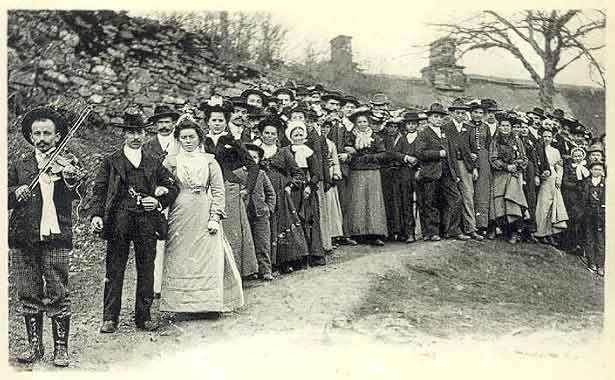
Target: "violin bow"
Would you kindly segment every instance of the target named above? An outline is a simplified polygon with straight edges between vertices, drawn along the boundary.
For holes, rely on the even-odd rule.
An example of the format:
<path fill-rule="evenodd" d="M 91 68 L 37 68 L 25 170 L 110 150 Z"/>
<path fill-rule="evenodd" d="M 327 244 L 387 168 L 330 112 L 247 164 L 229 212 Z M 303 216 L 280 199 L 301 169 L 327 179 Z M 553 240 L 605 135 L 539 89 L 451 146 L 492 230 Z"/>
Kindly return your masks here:
<path fill-rule="evenodd" d="M 81 112 L 79 117 L 70 129 L 66 136 L 60 143 L 52 154 L 50 158 L 46 164 L 41 169 L 36 176 L 30 183 L 28 187 L 28 191 L 32 191 L 37 184 L 42 174 L 52 165 L 55 160 L 66 146 L 68 142 L 73 136 L 83 123 L 89 116 L 93 109 L 92 105 L 87 105 Z"/>

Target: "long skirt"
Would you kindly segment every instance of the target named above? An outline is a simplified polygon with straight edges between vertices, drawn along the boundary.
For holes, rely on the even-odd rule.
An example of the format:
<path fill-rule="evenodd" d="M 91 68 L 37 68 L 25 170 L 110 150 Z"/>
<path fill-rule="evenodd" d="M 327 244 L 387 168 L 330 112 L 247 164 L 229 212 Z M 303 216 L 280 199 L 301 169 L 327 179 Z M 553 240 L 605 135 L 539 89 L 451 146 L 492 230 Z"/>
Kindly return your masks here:
<path fill-rule="evenodd" d="M 223 225 L 216 234 L 210 234 L 206 228 L 210 210 L 210 201 L 207 193 L 196 194 L 189 191 L 182 191 L 172 206 L 169 213 L 169 227 L 164 264 L 160 310 L 174 312 L 225 312 L 241 307 L 244 303 L 240 273 L 237 268 L 231 247 L 225 236 L 225 231 Z"/>
<path fill-rule="evenodd" d="M 317 193 L 319 209 L 320 223 L 320 229 L 322 241 L 322 245 L 323 249 L 328 250 L 333 250 L 332 241 L 330 219 L 328 218 L 329 212 L 324 189 L 324 183 L 321 181 L 318 188 Z"/>
<path fill-rule="evenodd" d="M 332 186 L 329 190 L 325 192 L 325 202 L 327 203 L 327 207 L 328 215 L 325 217 L 329 220 L 330 234 L 331 238 L 343 236 L 343 215 L 339 198 L 337 186 Z"/>
<path fill-rule="evenodd" d="M 343 217 L 343 236 L 350 236 L 351 224 L 352 224 L 351 217 L 351 190 L 350 181 L 351 173 L 350 170 L 346 176 L 343 175 L 341 180 L 336 184 L 340 204 Z"/>
<path fill-rule="evenodd" d="M 270 219 L 272 244 L 271 245 L 271 261 L 274 266 L 279 266 L 301 260 L 308 255 L 308 248 L 306 240 L 299 217 L 293 202 L 291 195 L 282 190 L 276 193 L 277 197 L 276 208 Z M 278 187 L 275 189 L 282 189 Z"/>
<path fill-rule="evenodd" d="M 537 199 L 536 212 L 536 222 L 537 226 L 536 237 L 543 237 L 553 235 L 563 231 L 567 228 L 568 216 L 560 190 L 555 187 L 556 178 L 554 174 L 545 179 L 541 184 Z"/>
<path fill-rule="evenodd" d="M 478 154 L 478 160 L 480 167 L 479 177 L 475 183 L 474 188 L 474 210 L 476 218 L 476 229 L 486 229 L 490 220 L 494 219 L 493 211 L 489 211 L 493 202 L 492 189 L 492 177 L 491 168 L 489 160 L 489 153 L 488 149 L 481 149 Z"/>
<path fill-rule="evenodd" d="M 234 254 L 235 260 L 241 276 L 245 277 L 258 273 L 258 265 L 250 226 L 245 205 L 240 193 L 240 184 L 225 181 L 225 209 L 227 216 L 222 222 L 226 235 Z M 204 215 L 203 218 L 208 218 L 208 215 Z"/>
<path fill-rule="evenodd" d="M 493 214 L 495 220 L 501 220 L 509 224 L 530 214 L 527 212 L 528 206 L 523 189 L 523 177 L 520 173 L 514 176 L 509 173 L 503 172 L 496 172 L 493 176 L 493 183 L 494 205 Z"/>
<path fill-rule="evenodd" d="M 386 214 L 382 190 L 380 170 L 352 170 L 350 178 L 350 191 L 351 196 L 350 209 L 350 235 L 355 236 L 371 235 L 384 236 L 388 235 Z"/>

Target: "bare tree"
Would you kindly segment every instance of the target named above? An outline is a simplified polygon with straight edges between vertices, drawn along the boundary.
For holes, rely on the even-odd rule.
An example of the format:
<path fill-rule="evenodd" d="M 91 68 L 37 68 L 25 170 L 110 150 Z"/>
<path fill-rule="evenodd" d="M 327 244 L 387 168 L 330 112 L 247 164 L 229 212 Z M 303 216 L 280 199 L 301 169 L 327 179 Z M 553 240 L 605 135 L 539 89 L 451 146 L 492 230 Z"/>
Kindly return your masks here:
<path fill-rule="evenodd" d="M 526 10 L 509 16 L 487 9 L 460 23 L 430 24 L 446 32 L 448 36 L 454 39 L 459 50 L 459 58 L 471 51 L 479 49 L 485 50 L 495 48 L 503 49 L 520 61 L 540 90 L 540 97 L 543 107 L 552 108 L 555 91 L 554 80 L 556 76 L 574 62 L 582 58 L 587 60 L 593 73 L 597 74 L 601 87 L 606 87 L 605 69 L 594 54 L 605 47 L 605 43 L 592 43 L 592 38 L 597 33 L 605 31 L 606 17 L 604 10 L 583 11 L 579 10 L 557 11 Z M 533 64 L 536 57 L 540 59 L 542 66 Z M 598 39 L 604 42 L 604 37 Z"/>
<path fill-rule="evenodd" d="M 201 33 L 207 36 L 216 48 L 220 57 L 227 61 L 253 62 L 268 66 L 281 58 L 286 40 L 287 30 L 285 26 L 275 21 L 270 13 L 264 12 L 253 13 L 220 11 L 220 12 L 207 11 L 173 12 L 160 11 L 149 13 L 144 16 L 156 19 L 163 23 L 179 26 L 189 31 Z"/>

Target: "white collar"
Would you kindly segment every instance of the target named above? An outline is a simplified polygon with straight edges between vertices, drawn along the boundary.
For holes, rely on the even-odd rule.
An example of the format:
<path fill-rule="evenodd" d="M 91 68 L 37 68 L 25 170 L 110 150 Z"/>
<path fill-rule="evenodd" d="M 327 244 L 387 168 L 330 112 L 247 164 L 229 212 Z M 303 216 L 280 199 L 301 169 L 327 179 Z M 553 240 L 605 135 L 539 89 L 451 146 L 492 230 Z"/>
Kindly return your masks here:
<path fill-rule="evenodd" d="M 273 144 L 274 145 L 268 145 L 263 143 L 259 146 L 263 149 L 264 153 L 264 158 L 270 158 L 276 154 L 277 152 L 277 145 Z"/>
<path fill-rule="evenodd" d="M 600 184 L 602 180 L 602 177 L 591 177 L 591 181 L 594 186 L 596 186 Z"/>
<path fill-rule="evenodd" d="M 207 134 L 206 137 L 209 137 L 214 143 L 216 146 L 220 137 L 228 135 L 228 132 L 224 131 L 224 132 L 215 135 L 210 133 Z"/>
<path fill-rule="evenodd" d="M 441 127 L 437 127 L 432 124 L 429 124 L 429 128 L 440 138 L 442 137 L 442 134 Z"/>
<path fill-rule="evenodd" d="M 135 149 L 131 148 L 127 145 L 124 145 L 123 150 L 123 152 L 125 156 L 131 163 L 135 168 L 138 168 L 141 162 L 142 156 L 142 150 L 141 148 Z"/>

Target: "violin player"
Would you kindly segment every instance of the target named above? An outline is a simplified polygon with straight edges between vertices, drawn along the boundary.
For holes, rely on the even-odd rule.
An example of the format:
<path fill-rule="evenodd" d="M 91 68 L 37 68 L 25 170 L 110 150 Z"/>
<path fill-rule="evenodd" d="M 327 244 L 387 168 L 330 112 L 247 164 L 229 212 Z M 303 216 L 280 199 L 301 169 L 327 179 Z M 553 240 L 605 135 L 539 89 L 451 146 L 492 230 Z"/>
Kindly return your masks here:
<path fill-rule="evenodd" d="M 20 363 L 31 363 L 42 360 L 44 355 L 43 334 L 43 313 L 51 318 L 54 345 L 53 362 L 54 366 L 65 367 L 69 365 L 68 340 L 70 327 L 71 305 L 69 293 L 69 264 L 73 246 L 72 219 L 72 202 L 77 195 L 77 189 L 84 177 L 75 156 L 64 152 L 43 173 L 42 168 L 47 164 L 57 147 L 69 133 L 64 116 L 52 107 L 42 106 L 33 109 L 26 113 L 21 122 L 21 128 L 24 139 L 35 148 L 17 160 L 9 160 L 8 171 L 8 203 L 13 212 L 9 221 L 9 245 L 12 250 L 12 270 L 15 276 L 20 308 L 25 319 L 28 347 L 17 359 Z M 40 172 L 38 183 L 34 181 Z"/>
<path fill-rule="evenodd" d="M 106 258 L 106 273 L 103 305 L 103 322 L 100 333 L 112 333 L 116 331 L 119 322 L 124 275 L 128 259 L 130 243 L 133 242 L 137 275 L 135 310 L 135 323 L 138 330 L 152 331 L 158 329 L 158 324 L 151 319 L 150 309 L 154 298 L 154 269 L 160 213 L 172 203 L 178 195 L 179 189 L 171 174 L 162 164 L 158 157 L 142 148 L 146 138 L 146 124 L 140 114 L 133 111 L 124 113 L 124 123 L 113 125 L 123 130 L 124 146 L 114 153 L 104 158 L 94 181 L 91 200 L 92 210 L 91 226 L 93 231 L 101 233 L 101 237 L 107 241 Z M 169 190 L 164 194 L 156 196 L 156 189 L 160 186 Z"/>

